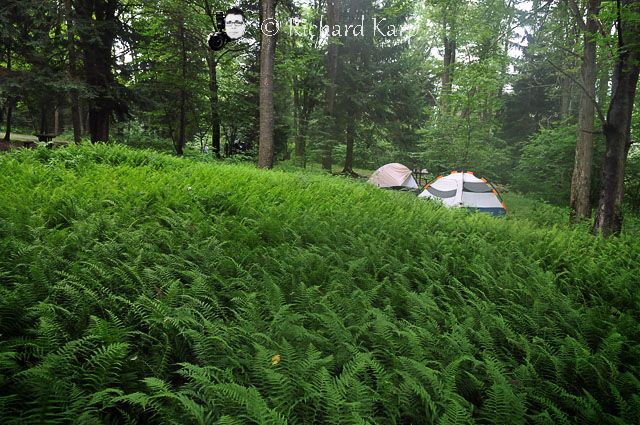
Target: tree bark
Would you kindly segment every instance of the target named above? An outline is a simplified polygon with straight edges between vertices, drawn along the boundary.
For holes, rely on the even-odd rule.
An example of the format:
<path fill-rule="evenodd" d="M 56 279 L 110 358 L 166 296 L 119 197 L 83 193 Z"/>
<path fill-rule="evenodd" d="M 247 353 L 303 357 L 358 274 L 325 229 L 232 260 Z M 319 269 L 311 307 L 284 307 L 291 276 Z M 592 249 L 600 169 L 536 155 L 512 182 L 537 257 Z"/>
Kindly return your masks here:
<path fill-rule="evenodd" d="M 273 167 L 274 137 L 274 67 L 276 43 L 276 35 L 268 35 L 263 32 L 261 36 L 260 63 L 260 94 L 259 107 L 260 115 L 259 122 L 260 126 L 259 139 L 259 150 L 258 167 L 271 169 Z M 261 0 L 260 4 L 261 10 L 262 22 L 273 22 L 275 18 L 275 0 Z"/>
<path fill-rule="evenodd" d="M 327 61 L 327 75 L 328 83 L 325 94 L 326 108 L 326 117 L 328 121 L 323 148 L 322 169 L 331 172 L 332 168 L 332 155 L 333 141 L 335 114 L 335 105 L 337 89 L 338 49 L 338 41 L 336 37 L 329 35 L 329 39 Z M 330 35 L 335 25 L 339 24 L 340 18 L 341 0 L 327 0 L 327 20 Z"/>
<path fill-rule="evenodd" d="M 68 71 L 71 82 L 77 83 L 78 79 L 77 60 L 73 28 L 74 23 L 73 21 L 71 0 L 65 0 L 65 11 L 67 23 L 67 34 L 69 58 L 69 66 Z M 79 101 L 79 94 L 77 88 L 72 88 L 69 94 L 71 106 L 71 111 L 73 131 L 73 137 L 76 144 L 81 142 L 82 128 Z"/>
<path fill-rule="evenodd" d="M 455 25 L 453 22 L 449 22 L 447 18 L 451 15 L 447 14 L 444 19 L 443 26 L 443 40 L 444 48 L 443 63 L 442 86 L 440 100 L 440 111 L 443 115 L 447 113 L 448 109 L 449 100 L 452 90 L 452 84 L 454 69 L 456 58 L 456 44 Z"/>
<path fill-rule="evenodd" d="M 573 82 L 570 78 L 566 76 L 562 76 L 560 80 L 561 97 L 560 116 L 561 121 L 565 119 L 570 115 L 573 91 Z"/>
<path fill-rule="evenodd" d="M 449 35 L 445 35 L 444 38 L 443 74 L 442 77 L 442 91 L 443 97 L 448 96 L 451 92 L 452 88 L 453 68 L 455 64 L 456 52 L 456 41 L 450 39 Z M 446 99 L 442 99 L 446 101 Z"/>
<path fill-rule="evenodd" d="M 589 0 L 587 4 L 587 18 L 584 36 L 583 59 L 581 69 L 583 88 L 580 98 L 580 104 L 577 141 L 576 145 L 570 197 L 571 213 L 571 222 L 578 222 L 591 216 L 590 194 L 592 169 L 593 147 L 593 133 L 595 108 L 597 71 L 596 64 L 596 50 L 597 46 L 595 37 L 598 29 L 597 16 L 599 12 L 601 0 Z"/>
<path fill-rule="evenodd" d="M 209 51 L 207 58 L 207 62 L 209 70 L 210 109 L 212 129 L 212 154 L 217 158 L 221 157 L 220 147 L 221 139 L 221 123 L 219 111 L 218 86 L 217 77 L 217 69 L 218 63 L 214 52 Z"/>
<path fill-rule="evenodd" d="M 640 11 L 640 6 L 637 0 L 622 0 L 618 5 L 617 31 L 618 35 L 618 55 L 614 71 L 612 97 L 603 129 L 606 140 L 606 149 L 603 167 L 600 197 L 593 226 L 593 234 L 601 234 L 606 237 L 620 232 L 622 228 L 623 216 L 620 208 L 624 194 L 624 175 L 628 151 L 631 143 L 630 133 L 632 113 L 640 68 L 640 25 L 636 19 Z M 620 13 L 620 4 L 630 9 L 624 13 Z"/>
<path fill-rule="evenodd" d="M 56 105 L 54 108 L 54 129 L 53 134 L 60 134 L 63 130 L 61 122 L 61 117 L 60 108 Z"/>
<path fill-rule="evenodd" d="M 85 75 L 87 83 L 94 93 L 89 110 L 89 129 L 92 143 L 109 141 L 109 132 L 110 120 L 114 105 L 111 95 L 111 88 L 114 83 L 114 79 L 111 69 L 112 61 L 112 49 L 115 37 L 117 0 L 77 0 L 76 7 L 78 18 L 82 20 L 82 28 L 79 32 L 82 43 Z"/>
<path fill-rule="evenodd" d="M 312 111 L 316 105 L 314 98 L 311 94 L 309 89 L 304 89 L 302 96 L 302 109 L 300 119 L 300 143 L 298 146 L 299 150 L 297 153 L 301 160 L 301 166 L 305 169 L 307 160 L 306 151 L 306 143 L 309 124 L 309 118 Z"/>
<path fill-rule="evenodd" d="M 210 109 L 212 133 L 212 154 L 217 158 L 221 158 L 221 121 L 219 109 L 219 105 L 217 73 L 217 68 L 219 59 L 215 53 L 207 48 L 208 53 L 206 57 L 209 73 Z M 208 0 L 204 0 L 204 6 L 205 12 L 210 20 L 212 27 L 215 25 L 215 14 Z"/>
<path fill-rule="evenodd" d="M 81 104 L 81 117 L 83 118 L 82 123 L 82 129 L 84 135 L 89 134 L 89 110 L 88 112 L 89 107 L 88 105 L 88 101 Z"/>
<path fill-rule="evenodd" d="M 44 101 L 39 101 L 38 104 L 39 118 L 38 133 L 43 134 L 47 134 L 49 133 L 48 128 L 46 111 L 47 113 L 47 105 L 48 103 Z"/>
<path fill-rule="evenodd" d="M 354 174 L 353 169 L 353 158 L 355 135 L 355 119 L 349 121 L 346 126 L 346 132 L 345 136 L 346 142 L 346 149 L 345 164 L 342 173 L 352 175 Z"/>
<path fill-rule="evenodd" d="M 186 100 L 187 94 L 184 86 L 186 83 L 186 73 L 187 59 L 185 35 L 185 27 L 184 20 L 181 20 L 179 30 L 181 46 L 181 73 L 182 79 L 180 89 L 180 100 L 179 123 L 178 139 L 176 147 L 176 152 L 178 156 L 182 156 L 184 153 L 184 148 L 186 144 Z"/>
<path fill-rule="evenodd" d="M 600 75 L 599 79 L 597 92 L 598 92 L 597 102 L 604 108 L 606 106 L 606 102 L 608 95 L 609 82 L 610 80 L 608 70 L 600 71 L 600 65 L 598 68 Z"/>
<path fill-rule="evenodd" d="M 7 111 L 6 128 L 4 138 L 5 141 L 8 142 L 10 141 L 11 133 L 12 119 L 13 109 L 15 101 L 13 97 L 9 96 L 7 103 Z M 7 71 L 11 73 L 12 65 L 12 54 L 11 43 L 9 42 L 6 49 L 7 55 Z"/>
<path fill-rule="evenodd" d="M 12 115 L 13 111 L 13 100 L 10 100 L 8 103 L 6 121 L 6 128 L 4 138 L 5 142 L 9 142 L 11 137 Z"/>
<path fill-rule="evenodd" d="M 295 163 L 300 166 L 303 162 L 304 148 L 304 141 L 302 138 L 301 130 L 302 124 L 301 99 L 300 91 L 301 92 L 299 77 L 294 75 L 292 80 L 293 94 L 293 114 L 295 130 L 295 137 L 294 141 L 295 145 L 294 152 L 295 150 Z"/>
<path fill-rule="evenodd" d="M 560 11 L 560 19 L 565 28 L 564 35 L 564 39 L 562 42 L 566 47 L 567 51 L 572 51 L 576 43 L 576 39 L 577 29 L 584 27 L 584 22 L 581 17 L 575 16 L 571 16 L 571 7 L 568 2 L 576 0 L 561 0 L 559 7 Z M 574 83 L 573 78 L 567 73 L 560 76 L 559 80 L 561 99 L 559 114 L 562 121 L 571 116 Z M 568 54 L 568 61 L 564 65 L 565 69 L 573 69 L 575 66 L 575 58 Z"/>

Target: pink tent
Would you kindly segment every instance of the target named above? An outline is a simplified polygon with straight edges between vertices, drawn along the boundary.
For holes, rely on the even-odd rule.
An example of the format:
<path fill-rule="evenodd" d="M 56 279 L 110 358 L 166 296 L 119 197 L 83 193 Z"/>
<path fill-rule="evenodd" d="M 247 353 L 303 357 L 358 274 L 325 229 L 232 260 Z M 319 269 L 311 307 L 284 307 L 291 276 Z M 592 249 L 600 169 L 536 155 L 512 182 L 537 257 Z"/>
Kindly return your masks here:
<path fill-rule="evenodd" d="M 379 187 L 395 187 L 418 188 L 418 185 L 413 177 L 410 169 L 403 165 L 398 163 L 389 163 L 376 170 L 369 179 L 369 182 Z"/>

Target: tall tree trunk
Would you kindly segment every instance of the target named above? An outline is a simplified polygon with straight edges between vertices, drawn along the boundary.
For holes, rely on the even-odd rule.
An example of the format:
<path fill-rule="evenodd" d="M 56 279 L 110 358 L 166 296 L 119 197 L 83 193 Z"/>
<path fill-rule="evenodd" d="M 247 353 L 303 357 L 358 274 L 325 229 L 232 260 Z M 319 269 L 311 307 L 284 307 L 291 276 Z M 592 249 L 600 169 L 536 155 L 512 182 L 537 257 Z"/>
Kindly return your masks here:
<path fill-rule="evenodd" d="M 561 99 L 560 112 L 560 119 L 565 120 L 570 114 L 571 108 L 571 104 L 573 92 L 573 81 L 567 76 L 562 76 L 560 80 Z"/>
<path fill-rule="evenodd" d="M 452 85 L 453 75 L 456 57 L 456 50 L 455 29 L 453 24 L 449 24 L 445 19 L 443 41 L 444 45 L 443 65 L 442 84 L 442 89 L 440 99 L 440 112 L 445 115 L 448 109 L 449 100 L 452 90 Z M 450 26 L 449 30 L 446 28 Z"/>
<path fill-rule="evenodd" d="M 327 75 L 328 83 L 325 94 L 326 110 L 326 117 L 328 121 L 323 148 L 322 169 L 332 172 L 332 160 L 333 134 L 335 134 L 335 105 L 337 89 L 338 49 L 338 39 L 330 34 L 329 39 L 327 61 Z M 341 0 L 327 0 L 327 22 L 331 33 L 334 26 L 339 24 L 340 18 Z"/>
<path fill-rule="evenodd" d="M 293 117 L 295 129 L 295 137 L 294 141 L 295 145 L 294 152 L 295 150 L 295 162 L 297 165 L 301 165 L 303 160 L 304 150 L 303 142 L 301 131 L 302 123 L 301 98 L 300 91 L 301 93 L 300 82 L 298 76 L 294 75 L 292 80 L 293 92 Z"/>
<path fill-rule="evenodd" d="M 596 64 L 596 52 L 597 44 L 595 39 L 598 28 L 597 16 L 599 12 L 601 0 L 589 0 L 587 4 L 587 18 L 584 35 L 583 60 L 581 69 L 583 88 L 580 98 L 580 104 L 578 130 L 570 197 L 571 213 L 571 222 L 578 222 L 591 216 L 590 196 L 593 150 L 593 136 L 596 90 L 597 69 Z"/>
<path fill-rule="evenodd" d="M 219 58 L 216 53 L 207 48 L 208 53 L 206 57 L 209 73 L 210 108 L 212 133 L 212 154 L 217 158 L 221 158 L 221 121 L 219 109 L 219 103 L 217 73 L 218 62 Z M 204 7 L 206 15 L 208 16 L 212 26 L 215 26 L 215 13 L 210 4 L 209 0 L 204 0 Z"/>
<path fill-rule="evenodd" d="M 66 120 L 65 109 L 67 104 L 65 99 L 63 99 L 60 104 L 58 108 L 58 122 L 59 132 L 58 134 L 62 133 L 66 131 L 66 124 L 67 124 Z"/>
<path fill-rule="evenodd" d="M 11 135 L 12 118 L 13 110 L 15 102 L 14 98 L 10 95 L 7 101 L 7 111 L 6 128 L 4 138 L 5 141 L 9 143 Z M 12 65 L 12 54 L 11 43 L 9 42 L 6 49 L 7 55 L 7 71 L 11 73 Z"/>
<path fill-rule="evenodd" d="M 82 126 L 83 134 L 88 134 L 90 137 L 89 128 L 89 107 L 88 105 L 89 101 L 82 103 L 81 106 L 81 117 L 83 118 L 82 122 Z"/>
<path fill-rule="evenodd" d="M 67 34 L 69 58 L 69 66 L 68 71 L 71 82 L 78 83 L 77 57 L 73 29 L 74 23 L 73 21 L 71 0 L 65 0 L 65 12 L 67 23 Z M 74 142 L 77 144 L 81 142 L 82 126 L 81 114 L 79 104 L 79 94 L 77 88 L 72 88 L 69 95 L 70 99 Z"/>
<path fill-rule="evenodd" d="M 314 99 L 309 90 L 304 90 L 302 97 L 302 109 L 300 119 L 300 138 L 299 151 L 297 151 L 297 155 L 301 158 L 301 164 L 303 168 L 306 168 L 306 144 L 307 136 L 309 125 L 309 118 L 312 111 L 315 106 Z"/>
<path fill-rule="evenodd" d="M 13 108 L 14 104 L 13 99 L 9 99 L 8 103 L 6 121 L 6 128 L 4 138 L 5 141 L 9 142 L 11 137 L 12 116 L 13 112 Z"/>
<path fill-rule="evenodd" d="M 346 126 L 345 134 L 346 144 L 346 149 L 345 164 L 342 173 L 352 175 L 354 174 L 353 169 L 353 158 L 355 135 L 355 124 L 356 120 L 349 120 Z"/>
<path fill-rule="evenodd" d="M 610 77 L 607 69 L 600 71 L 600 66 L 598 66 L 599 71 L 600 75 L 597 92 L 598 92 L 597 99 L 598 105 L 599 103 L 603 109 L 606 105 L 606 101 L 608 96 L 608 92 Z M 604 65 L 601 67 L 604 68 Z"/>
<path fill-rule="evenodd" d="M 187 77 L 186 72 L 187 60 L 185 27 L 184 20 L 181 20 L 179 30 L 181 46 L 181 76 L 182 78 L 180 90 L 180 100 L 179 123 L 179 132 L 176 150 L 177 155 L 182 156 L 184 153 L 184 148 L 186 144 L 186 100 L 187 95 L 185 87 Z"/>
<path fill-rule="evenodd" d="M 114 79 L 111 69 L 112 61 L 112 49 L 115 37 L 117 0 L 78 0 L 76 4 L 78 18 L 82 20 L 82 29 L 79 33 L 82 43 L 84 59 L 84 68 L 87 83 L 94 92 L 94 96 L 89 107 L 89 129 L 92 143 L 109 141 L 109 132 L 110 120 L 114 105 L 111 95 L 111 89 L 114 83 Z"/>
<path fill-rule="evenodd" d="M 607 67 L 606 61 L 597 65 L 599 77 L 597 92 L 597 101 L 602 109 L 606 109 L 609 93 L 609 85 L 611 78 L 611 69 Z M 613 61 L 614 49 L 605 49 L 604 52 L 609 60 Z M 614 24 L 610 24 L 606 27 L 601 28 L 601 33 L 610 33 Z"/>
<path fill-rule="evenodd" d="M 273 168 L 274 136 L 274 92 L 273 88 L 274 78 L 274 66 L 276 43 L 276 35 L 268 35 L 263 32 L 261 38 L 260 61 L 260 94 L 259 107 L 260 115 L 259 122 L 260 126 L 259 137 L 259 151 L 258 166 L 261 168 Z M 274 22 L 275 18 L 275 0 L 261 0 L 260 4 L 261 10 L 262 22 Z"/>
<path fill-rule="evenodd" d="M 54 129 L 53 134 L 59 135 L 62 131 L 61 119 L 60 108 L 56 105 L 54 108 Z"/>
<path fill-rule="evenodd" d="M 38 111 L 39 109 L 40 117 L 38 129 L 38 133 L 43 134 L 48 134 L 49 132 L 47 120 L 47 108 L 49 103 L 46 101 L 40 101 Z"/>
<path fill-rule="evenodd" d="M 220 145 L 221 141 L 221 123 L 219 111 L 218 85 L 217 76 L 217 68 L 218 64 L 214 51 L 209 51 L 207 57 L 207 61 L 209 72 L 210 109 L 212 129 L 212 154 L 217 158 L 221 158 L 221 149 Z"/>
<path fill-rule="evenodd" d="M 73 131 L 73 139 L 76 144 L 80 143 L 82 135 L 83 130 L 82 119 L 82 112 L 80 107 L 79 96 L 77 89 L 72 89 L 70 94 L 71 114 L 72 123 Z"/>
<path fill-rule="evenodd" d="M 450 39 L 448 35 L 444 35 L 444 41 L 443 72 L 442 79 L 442 86 L 443 94 L 450 94 L 452 86 L 453 68 L 455 64 L 456 50 L 456 41 Z"/>
<path fill-rule="evenodd" d="M 604 237 L 621 232 L 623 216 L 620 208 L 624 193 L 624 175 L 628 151 L 631 143 L 630 133 L 632 113 L 640 68 L 640 25 L 636 19 L 640 11 L 640 3 L 635 0 L 622 0 L 618 5 L 617 31 L 618 35 L 618 55 L 614 71 L 612 96 L 607 115 L 607 120 L 603 127 L 606 140 L 606 149 L 603 168 L 600 198 L 593 227 L 594 234 L 601 233 Z M 631 9 L 624 13 L 620 13 L 620 3 L 625 7 Z"/>
<path fill-rule="evenodd" d="M 581 17 L 577 17 L 571 16 L 571 7 L 568 2 L 576 0 L 561 0 L 559 5 L 560 17 L 562 24 L 565 29 L 563 43 L 568 51 L 573 51 L 576 41 L 577 30 L 580 25 L 585 26 Z M 559 113 L 561 121 L 571 116 L 574 83 L 573 78 L 567 74 L 563 74 L 559 79 L 561 100 Z M 574 69 L 575 65 L 575 57 L 568 55 L 568 61 L 564 65 L 565 69 Z M 579 19 L 580 23 L 575 23 Z"/>

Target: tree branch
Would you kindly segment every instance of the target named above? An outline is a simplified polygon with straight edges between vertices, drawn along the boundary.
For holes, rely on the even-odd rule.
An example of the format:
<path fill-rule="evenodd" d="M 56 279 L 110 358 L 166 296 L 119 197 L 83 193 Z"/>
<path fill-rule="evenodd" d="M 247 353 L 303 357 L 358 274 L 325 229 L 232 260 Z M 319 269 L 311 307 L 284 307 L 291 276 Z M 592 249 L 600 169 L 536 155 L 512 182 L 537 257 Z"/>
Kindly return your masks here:
<path fill-rule="evenodd" d="M 577 4 L 574 0 L 567 0 L 569 7 L 575 18 L 577 24 L 583 32 L 587 32 L 587 27 L 586 23 L 583 19 L 582 15 Z"/>
<path fill-rule="evenodd" d="M 582 83 L 569 74 L 563 70 L 550 60 L 547 58 L 544 59 L 555 69 L 574 82 L 583 91 L 583 95 L 587 95 L 589 99 L 593 104 L 596 110 L 599 119 L 603 125 L 607 122 L 604 114 L 598 102 L 593 96 L 589 95 L 586 89 Z"/>
<path fill-rule="evenodd" d="M 559 44 L 553 43 L 553 46 L 576 58 L 582 60 L 583 60 L 583 56 L 570 49 L 567 48 Z"/>
<path fill-rule="evenodd" d="M 499 42 L 505 37 L 510 36 L 513 31 L 518 28 L 522 26 L 522 22 L 518 22 L 516 25 L 509 26 L 507 30 L 501 33 L 496 37 L 495 42 Z M 553 3 L 554 0 L 548 0 L 537 8 L 527 13 L 527 16 L 533 16 L 537 13 L 546 8 L 547 8 L 546 12 L 548 15 L 549 9 L 548 9 Z"/>

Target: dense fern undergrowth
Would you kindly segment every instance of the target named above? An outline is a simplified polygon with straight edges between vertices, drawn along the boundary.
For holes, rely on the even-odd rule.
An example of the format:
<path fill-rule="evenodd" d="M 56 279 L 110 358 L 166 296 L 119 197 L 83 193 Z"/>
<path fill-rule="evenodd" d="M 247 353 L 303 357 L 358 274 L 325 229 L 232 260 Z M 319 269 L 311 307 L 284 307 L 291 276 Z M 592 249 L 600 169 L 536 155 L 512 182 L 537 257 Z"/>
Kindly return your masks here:
<path fill-rule="evenodd" d="M 578 229 L 539 226 L 535 222 L 450 211 L 403 193 L 390 193 L 339 178 L 258 170 L 248 166 L 211 165 L 115 146 L 82 146 L 53 151 L 41 149 L 0 156 L 0 424 L 110 423 L 195 424 L 225 423 L 304 424 L 392 423 L 403 424 L 554 424 L 640 424 L 640 272 L 640 244 L 636 234 L 603 240 Z"/>

